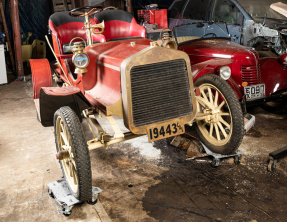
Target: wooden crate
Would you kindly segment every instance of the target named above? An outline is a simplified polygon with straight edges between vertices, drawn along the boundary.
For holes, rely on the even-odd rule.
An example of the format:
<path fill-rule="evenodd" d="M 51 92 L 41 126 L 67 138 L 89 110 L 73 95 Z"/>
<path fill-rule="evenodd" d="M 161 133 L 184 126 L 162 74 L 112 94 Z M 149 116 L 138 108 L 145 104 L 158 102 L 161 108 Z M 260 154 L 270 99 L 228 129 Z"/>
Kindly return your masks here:
<path fill-rule="evenodd" d="M 73 5 L 73 1 L 75 0 L 53 0 L 54 13 L 55 12 L 67 11 L 70 10 L 74 8 Z"/>

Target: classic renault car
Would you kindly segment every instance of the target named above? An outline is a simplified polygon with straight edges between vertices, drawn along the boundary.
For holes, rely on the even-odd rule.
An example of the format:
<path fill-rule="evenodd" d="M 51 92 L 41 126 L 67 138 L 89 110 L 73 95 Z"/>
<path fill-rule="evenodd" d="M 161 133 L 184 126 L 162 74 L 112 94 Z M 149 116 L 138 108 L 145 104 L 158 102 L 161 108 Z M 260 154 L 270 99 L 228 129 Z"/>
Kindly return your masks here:
<path fill-rule="evenodd" d="M 283 54 L 278 58 L 260 58 L 254 48 L 242 46 L 231 41 L 226 24 L 223 22 L 196 22 L 192 23 L 175 26 L 173 30 L 179 50 L 186 52 L 189 56 L 192 65 L 200 63 L 216 58 L 232 59 L 234 62 L 215 71 L 214 74 L 218 75 L 227 81 L 234 91 L 241 102 L 243 107 L 253 105 L 262 104 L 262 108 L 272 112 L 282 113 L 286 112 L 287 78 L 287 54 Z M 196 86 L 196 81 L 203 73 L 193 76 Z"/>
<path fill-rule="evenodd" d="M 92 194 L 91 166 L 90 162 L 89 151 L 147 134 L 149 142 L 185 133 L 185 124 L 198 123 L 203 141 L 214 152 L 225 154 L 233 153 L 239 146 L 244 134 L 243 114 L 235 94 L 229 85 L 221 78 L 211 74 L 222 67 L 232 63 L 232 59 L 216 59 L 191 66 L 189 58 L 185 52 L 159 47 L 151 40 L 145 38 L 145 28 L 138 25 L 132 15 L 122 10 L 104 10 L 99 7 L 90 6 L 72 10 L 68 12 L 59 12 L 52 15 L 49 21 L 53 42 L 53 51 L 57 61 L 54 67 L 56 81 L 59 87 L 52 87 L 52 76 L 49 62 L 45 59 L 30 60 L 33 78 L 34 101 L 39 119 L 44 127 L 54 126 L 57 155 L 66 181 L 72 194 L 81 201 L 91 201 Z M 87 122 L 93 138 L 87 142 L 81 124 L 83 117 Z M 115 134 L 108 134 L 97 119 L 101 117 L 106 119 Z M 201 75 L 204 71 L 205 75 L 197 80 L 198 89 L 194 89 L 192 76 Z M 121 118 L 127 131 L 124 132 L 116 120 L 115 115 Z"/>
<path fill-rule="evenodd" d="M 280 2 L 280 5 L 287 4 L 287 0 L 206 0 L 175 0 L 170 6 L 168 12 L 169 28 L 172 28 L 177 25 L 199 21 L 215 21 L 226 22 L 231 36 L 231 41 L 242 45 L 255 48 L 259 53 L 260 57 L 271 57 L 275 54 L 281 55 L 287 52 L 287 21 L 286 17 L 270 7 L 272 4 Z"/>

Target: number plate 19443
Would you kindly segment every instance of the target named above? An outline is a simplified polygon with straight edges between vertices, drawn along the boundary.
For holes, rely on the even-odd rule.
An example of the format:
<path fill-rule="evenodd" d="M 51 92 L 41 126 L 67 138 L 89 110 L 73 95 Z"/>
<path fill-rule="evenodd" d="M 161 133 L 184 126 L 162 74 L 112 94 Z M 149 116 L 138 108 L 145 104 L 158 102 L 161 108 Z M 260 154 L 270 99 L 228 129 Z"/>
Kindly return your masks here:
<path fill-rule="evenodd" d="M 180 123 L 176 123 L 176 122 L 174 123 L 158 125 L 156 127 L 148 128 L 147 131 L 148 135 L 148 139 L 150 142 L 153 141 L 158 140 L 169 137 L 181 134 L 183 134 L 185 131 L 184 125 Z"/>

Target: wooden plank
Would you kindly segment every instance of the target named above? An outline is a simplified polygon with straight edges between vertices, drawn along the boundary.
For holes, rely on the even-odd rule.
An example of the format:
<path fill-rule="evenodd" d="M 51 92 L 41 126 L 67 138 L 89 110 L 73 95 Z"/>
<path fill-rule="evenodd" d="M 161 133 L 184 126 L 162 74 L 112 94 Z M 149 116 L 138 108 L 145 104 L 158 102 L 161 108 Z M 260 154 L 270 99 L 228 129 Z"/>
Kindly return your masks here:
<path fill-rule="evenodd" d="M 94 205 L 94 207 L 96 211 L 97 212 L 99 217 L 101 220 L 102 221 L 108 222 L 112 222 L 112 221 L 106 212 L 104 208 L 98 198 L 97 204 Z"/>
<path fill-rule="evenodd" d="M 13 73 L 15 73 L 15 64 L 13 52 L 13 49 L 12 49 L 10 40 L 7 26 L 5 16 L 3 7 L 2 0 L 0 0 L 0 9 L 3 23 L 6 37 L 9 49 L 9 52 L 12 65 Z"/>
<path fill-rule="evenodd" d="M 53 0 L 53 4 L 64 4 L 64 1 L 66 0 L 59 0 Z M 72 1 L 71 0 L 67 0 L 65 1 L 67 1 L 67 4 L 71 4 Z"/>
<path fill-rule="evenodd" d="M 56 12 L 67 11 L 72 9 L 71 4 L 68 5 L 68 10 L 66 10 L 65 6 L 63 5 L 58 5 L 54 7 L 54 12 Z"/>
<path fill-rule="evenodd" d="M 67 0 L 63 0 L 64 5 L 65 9 L 65 11 L 66 11 L 70 10 L 68 8 Z"/>

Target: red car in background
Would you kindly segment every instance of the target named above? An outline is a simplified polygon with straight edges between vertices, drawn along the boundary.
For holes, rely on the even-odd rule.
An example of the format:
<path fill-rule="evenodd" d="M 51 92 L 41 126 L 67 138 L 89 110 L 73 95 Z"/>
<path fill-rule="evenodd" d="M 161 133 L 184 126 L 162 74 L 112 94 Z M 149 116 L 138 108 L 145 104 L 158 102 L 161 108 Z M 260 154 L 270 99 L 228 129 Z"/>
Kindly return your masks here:
<path fill-rule="evenodd" d="M 192 65 L 200 63 L 211 59 L 218 58 L 232 59 L 234 62 L 217 70 L 214 74 L 218 75 L 228 82 L 235 92 L 243 107 L 252 105 L 261 104 L 264 109 L 270 112 L 275 112 L 280 114 L 286 112 L 287 78 L 287 54 L 283 54 L 278 58 L 259 58 L 258 53 L 252 48 L 240 45 L 231 41 L 226 24 L 222 22 L 195 22 L 197 23 L 182 24 L 173 28 L 176 42 L 179 50 L 186 52 L 189 56 Z M 195 82 L 203 73 L 199 75 L 193 76 Z"/>

